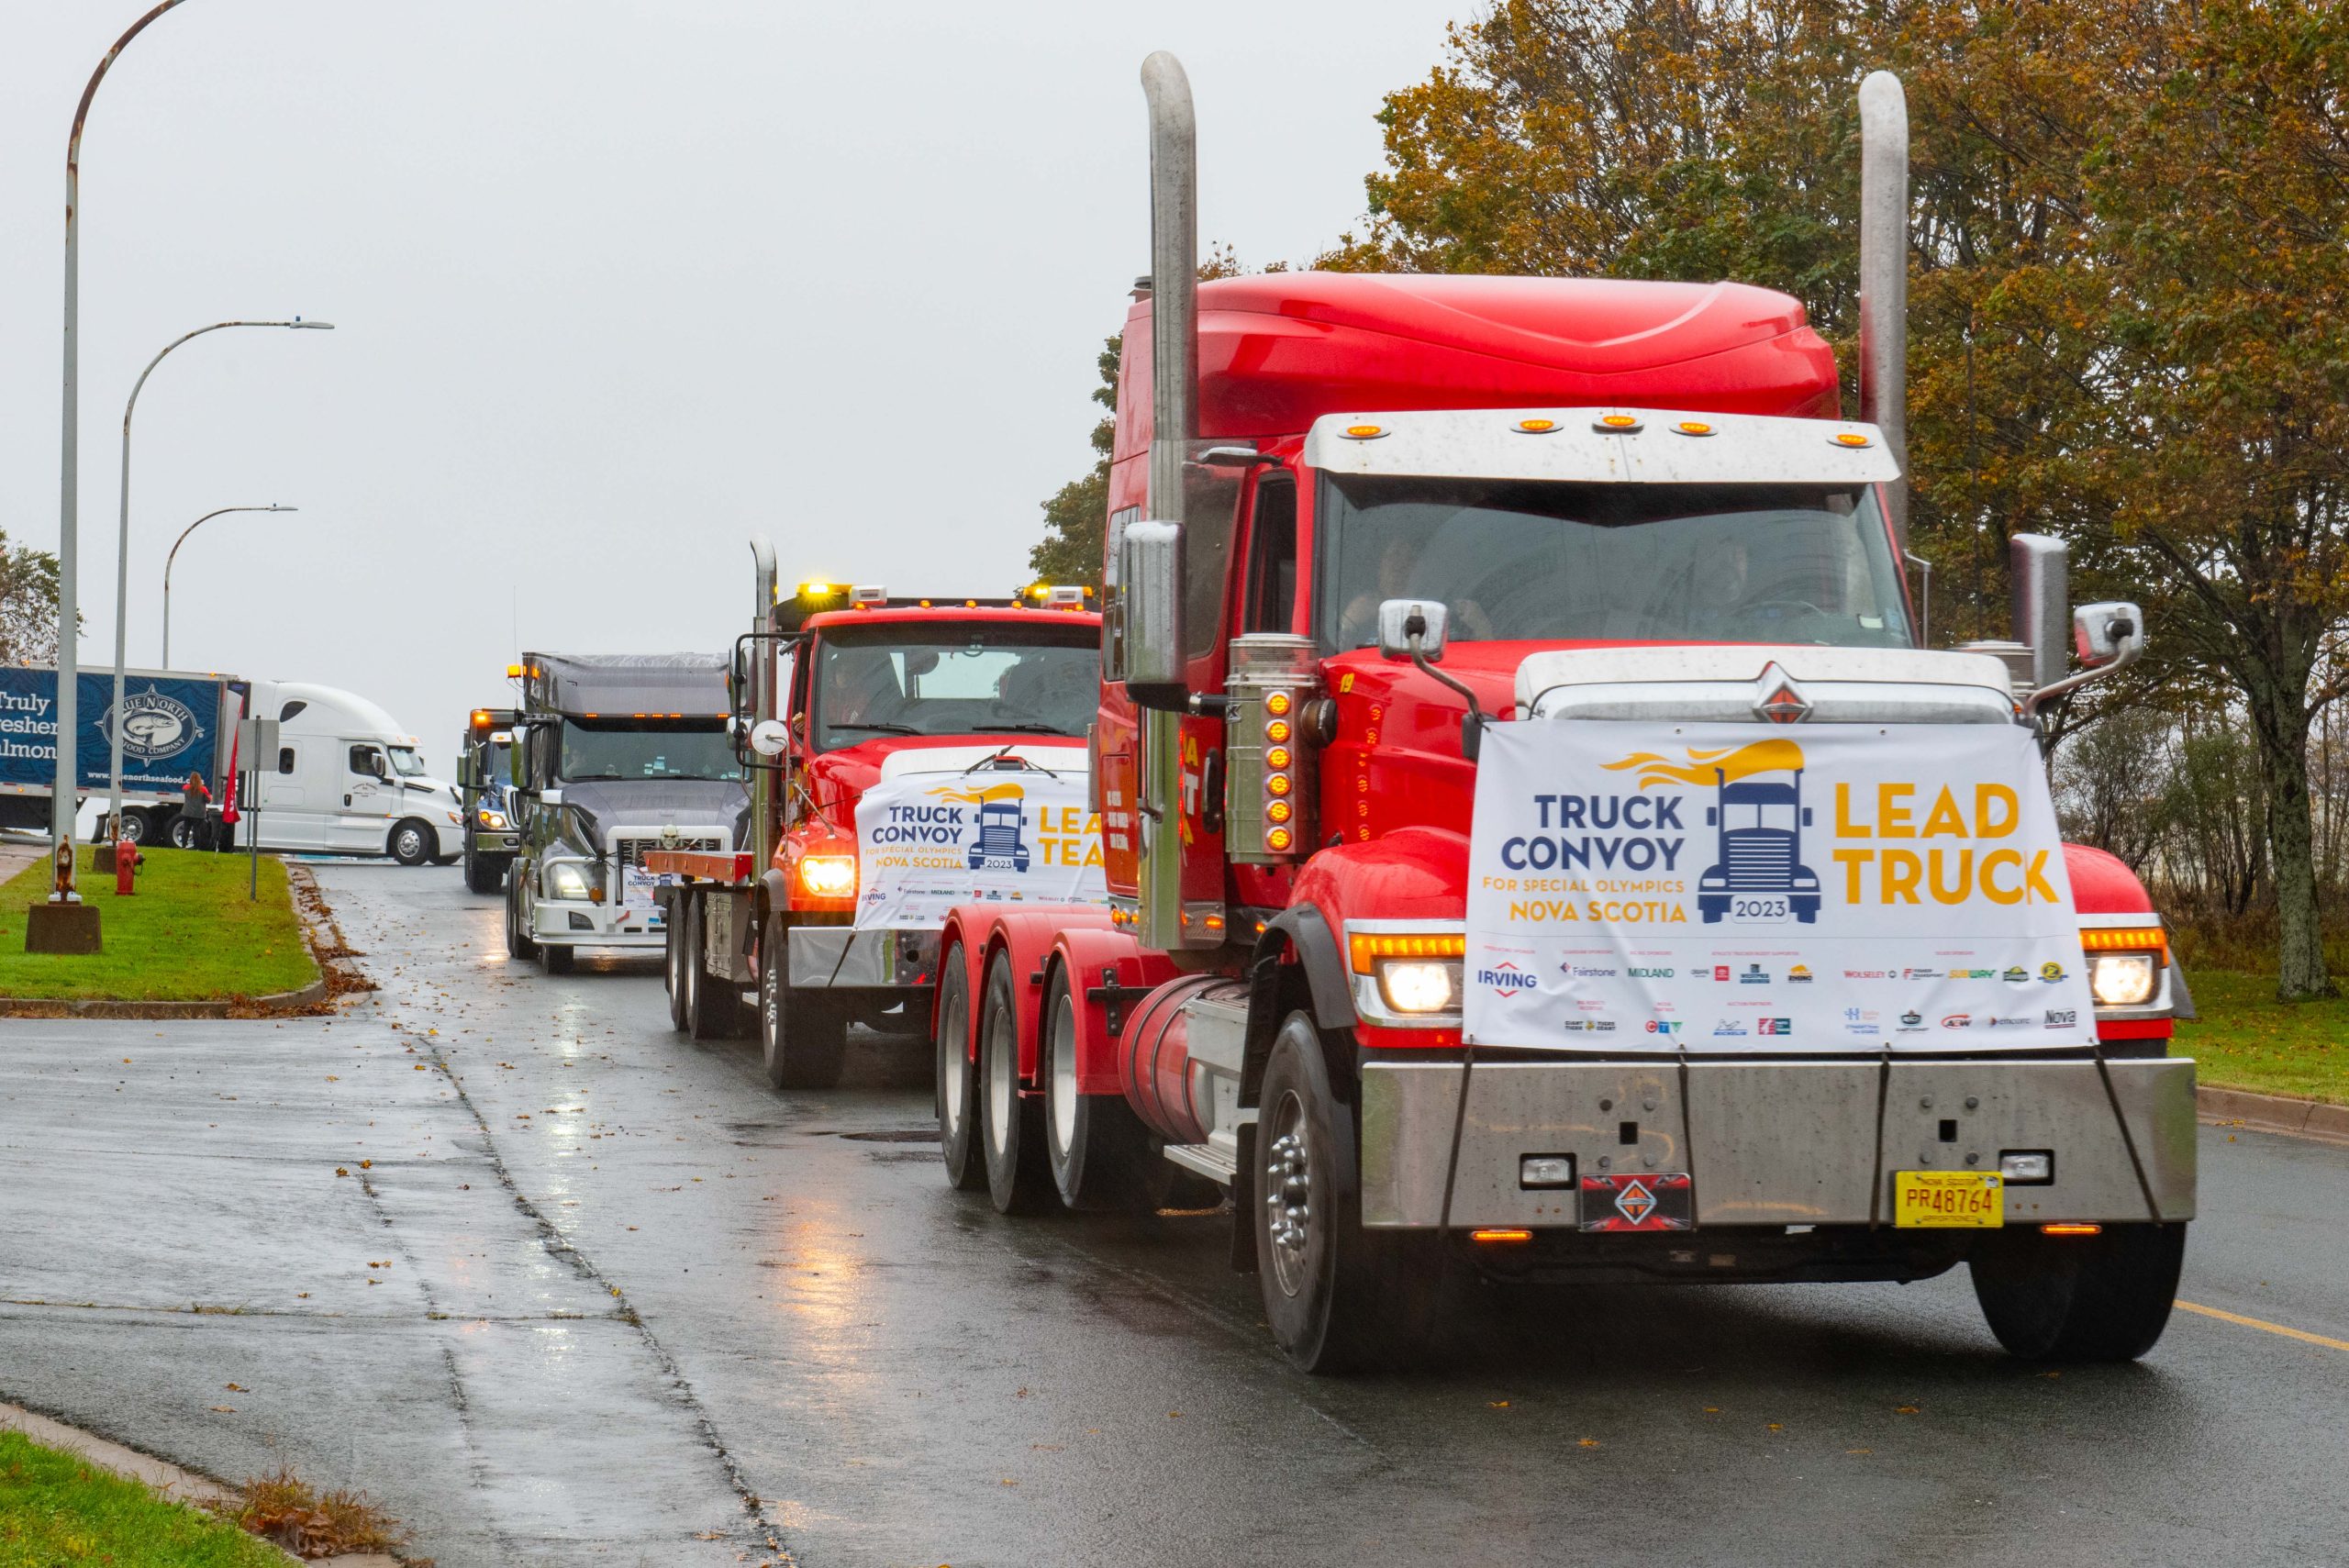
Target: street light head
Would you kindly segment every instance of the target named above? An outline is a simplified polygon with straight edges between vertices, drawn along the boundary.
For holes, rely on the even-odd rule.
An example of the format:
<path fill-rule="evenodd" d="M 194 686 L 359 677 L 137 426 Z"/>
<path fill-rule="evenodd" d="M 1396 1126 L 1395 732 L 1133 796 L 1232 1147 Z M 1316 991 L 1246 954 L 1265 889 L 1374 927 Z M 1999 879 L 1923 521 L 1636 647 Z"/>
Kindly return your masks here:
<path fill-rule="evenodd" d="M 331 330 L 336 328 L 333 323 L 323 321 L 306 320 L 297 317 L 287 325 L 292 328 L 304 329 Z"/>

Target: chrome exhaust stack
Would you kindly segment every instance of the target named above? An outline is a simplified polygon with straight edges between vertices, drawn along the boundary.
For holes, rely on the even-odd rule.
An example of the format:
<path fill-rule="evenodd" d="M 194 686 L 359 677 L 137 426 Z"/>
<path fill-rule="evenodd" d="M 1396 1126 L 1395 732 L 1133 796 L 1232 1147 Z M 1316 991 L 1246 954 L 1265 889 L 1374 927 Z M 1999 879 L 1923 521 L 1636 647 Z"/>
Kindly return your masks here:
<path fill-rule="evenodd" d="M 1195 433 L 1197 378 L 1197 176 L 1195 113 L 1186 74 L 1177 58 L 1163 50 L 1151 53 L 1141 67 L 1141 81 L 1149 104 L 1151 149 L 1152 427 L 1147 515 L 1156 520 L 1183 525 L 1184 471 Z"/>
<path fill-rule="evenodd" d="M 1906 551 L 1909 535 L 1908 456 L 1906 439 L 1906 388 L 1909 197 L 1909 125 L 1904 89 L 1892 72 L 1870 72 L 1859 88 L 1862 172 L 1860 209 L 1859 395 L 1861 419 L 1877 426 L 1903 476 L 1883 487 L 1898 547 Z"/>

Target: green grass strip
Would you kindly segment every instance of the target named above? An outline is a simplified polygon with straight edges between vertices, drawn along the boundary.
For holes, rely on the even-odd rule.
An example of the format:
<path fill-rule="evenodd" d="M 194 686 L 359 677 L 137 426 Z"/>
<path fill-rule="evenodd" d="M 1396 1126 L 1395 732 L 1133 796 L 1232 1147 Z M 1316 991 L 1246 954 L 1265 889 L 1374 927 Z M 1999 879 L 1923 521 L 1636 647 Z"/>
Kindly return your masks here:
<path fill-rule="evenodd" d="M 0 1431 L 0 1568 L 53 1568 L 86 1564 L 98 1568 L 284 1568 L 285 1555 L 229 1524 L 189 1506 L 169 1502 L 135 1482 L 94 1468 L 78 1458 L 34 1444 L 16 1431 Z"/>
<path fill-rule="evenodd" d="M 2199 969 L 2188 972 L 2199 1020 L 2179 1022 L 2173 1051 L 2198 1060 L 2198 1082 L 2206 1085 L 2349 1104 L 2349 998 L 2285 1004 L 2275 999 L 2275 976 Z"/>
<path fill-rule="evenodd" d="M 28 954 L 24 950 L 28 906 L 45 898 L 50 877 L 46 861 L 38 862 L 0 887 L 0 997 L 132 1000 L 208 1000 L 276 994 L 301 989 L 318 977 L 292 904 L 284 864 L 266 855 L 259 862 L 259 898 L 247 895 L 250 870 L 244 856 L 158 847 L 147 849 L 132 896 L 117 896 L 113 873 L 97 871 L 94 851 L 86 851 L 78 884 L 83 898 L 101 911 L 104 951 L 96 955 Z"/>

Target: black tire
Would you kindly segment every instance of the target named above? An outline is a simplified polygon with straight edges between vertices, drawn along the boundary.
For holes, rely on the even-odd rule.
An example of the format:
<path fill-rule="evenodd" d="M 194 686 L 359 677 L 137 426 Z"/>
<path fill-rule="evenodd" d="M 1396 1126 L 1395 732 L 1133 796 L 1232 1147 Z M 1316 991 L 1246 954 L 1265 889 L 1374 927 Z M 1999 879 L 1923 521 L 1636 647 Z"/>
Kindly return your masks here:
<path fill-rule="evenodd" d="M 171 819 L 167 830 L 169 842 L 173 847 L 185 850 L 199 848 L 200 823 L 181 813 Z"/>
<path fill-rule="evenodd" d="M 1443 1260 L 1426 1235 L 1377 1236 L 1361 1224 L 1357 1140 L 1353 1107 L 1336 1098 L 1320 1040 L 1308 1016 L 1292 1013 L 1275 1038 L 1260 1091 L 1254 1224 L 1261 1296 L 1276 1341 L 1300 1370 L 1319 1373 L 1363 1370 L 1413 1359 L 1421 1349 L 1431 1323 Z"/>
<path fill-rule="evenodd" d="M 529 896 L 528 886 L 529 879 L 518 870 L 510 880 L 505 903 L 507 951 L 510 960 L 522 961 L 535 958 L 538 953 L 537 944 L 528 936 L 522 912 L 522 903 Z"/>
<path fill-rule="evenodd" d="M 542 945 L 539 949 L 539 960 L 545 973 L 551 975 L 567 974 L 573 973 L 575 967 L 577 950 L 570 945 Z"/>
<path fill-rule="evenodd" d="M 2182 1262 L 2186 1227 L 2182 1224 L 2110 1225 L 2094 1237 L 2049 1237 L 2030 1227 L 2012 1227 L 1977 1243 L 1969 1262 L 1976 1296 L 1992 1332 L 2009 1354 L 2024 1360 L 2088 1362 L 2124 1362 L 2143 1356 L 2157 1342 L 2170 1316 Z"/>
<path fill-rule="evenodd" d="M 936 1060 L 936 1107 L 948 1181 L 954 1190 L 974 1192 L 986 1187 L 986 1170 L 978 1135 L 977 1073 L 970 1058 L 970 1002 L 967 969 L 960 951 L 948 955 L 934 1014 L 933 1040 Z"/>
<path fill-rule="evenodd" d="M 980 1142 L 990 1197 L 998 1211 L 1005 1214 L 1041 1214 L 1058 1207 L 1058 1196 L 1044 1148 L 1041 1099 L 1020 1095 L 1018 1018 L 1008 958 L 999 952 L 988 967 L 980 1026 L 977 1094 Z"/>
<path fill-rule="evenodd" d="M 400 820 L 391 830 L 386 840 L 386 852 L 400 864 L 412 867 L 424 864 L 438 852 L 437 836 L 430 825 L 420 819 L 412 817 Z"/>
<path fill-rule="evenodd" d="M 1122 1096 L 1079 1094 L 1075 1060 L 1075 998 L 1065 965 L 1056 967 L 1046 992 L 1040 1030 L 1038 1076 L 1043 1090 L 1043 1139 L 1049 1169 L 1062 1202 L 1071 1209 L 1097 1210 L 1138 1207 L 1145 1195 L 1144 1173 L 1154 1158 L 1144 1129 Z"/>
<path fill-rule="evenodd" d="M 688 998 L 686 1006 L 687 1032 L 696 1040 L 713 1041 L 741 1038 L 752 1016 L 742 1004 L 740 990 L 730 981 L 709 973 L 704 956 L 707 906 L 706 899 L 695 899 L 685 940 L 677 944 L 682 973 L 686 981 Z"/>
<path fill-rule="evenodd" d="M 758 1025 L 767 1081 L 775 1089 L 831 1089 L 838 1085 L 844 1066 L 848 1024 L 847 1011 L 839 999 L 820 990 L 787 986 L 786 929 L 781 921 L 770 919 L 761 948 Z"/>
<path fill-rule="evenodd" d="M 666 908 L 664 922 L 664 955 L 663 976 L 672 1030 L 683 1033 L 687 1027 L 682 972 L 685 931 L 684 920 L 687 901 L 682 895 L 670 902 Z"/>
<path fill-rule="evenodd" d="M 469 850 L 463 857 L 465 884 L 469 891 L 477 895 L 495 894 L 504 883 L 506 864 L 502 858 L 480 855 Z"/>

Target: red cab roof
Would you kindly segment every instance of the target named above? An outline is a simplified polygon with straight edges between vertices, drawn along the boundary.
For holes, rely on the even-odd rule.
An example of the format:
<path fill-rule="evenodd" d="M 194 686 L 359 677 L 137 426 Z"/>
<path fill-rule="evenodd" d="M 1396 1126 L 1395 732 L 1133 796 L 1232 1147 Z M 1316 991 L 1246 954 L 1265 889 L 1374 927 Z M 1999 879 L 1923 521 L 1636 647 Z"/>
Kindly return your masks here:
<path fill-rule="evenodd" d="M 1325 413 L 1426 408 L 1620 405 L 1832 417 L 1840 413 L 1834 357 L 1790 295 L 1749 285 L 1468 275 L 1382 275 L 1302 272 L 1216 280 L 1199 285 L 1200 436 L 1257 439 L 1302 432 Z M 1149 373 L 1151 302 L 1138 300 L 1128 317 L 1115 455 L 1122 459 L 1146 450 L 1150 439 Z"/>

